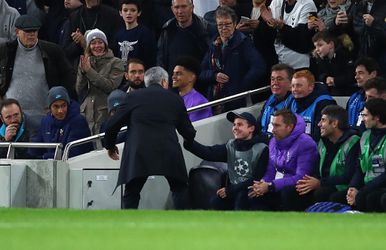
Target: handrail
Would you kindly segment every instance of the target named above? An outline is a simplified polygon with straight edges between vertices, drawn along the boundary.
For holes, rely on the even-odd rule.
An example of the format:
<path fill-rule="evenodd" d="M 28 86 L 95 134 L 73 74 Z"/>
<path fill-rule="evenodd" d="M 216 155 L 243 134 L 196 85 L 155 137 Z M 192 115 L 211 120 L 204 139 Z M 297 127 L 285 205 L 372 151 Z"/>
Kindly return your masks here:
<path fill-rule="evenodd" d="M 199 110 L 209 107 L 229 102 L 238 99 L 244 98 L 248 98 L 247 102 L 247 106 L 251 106 L 252 105 L 251 96 L 252 95 L 258 94 L 266 91 L 270 89 L 270 86 L 266 86 L 264 87 L 247 91 L 220 99 L 216 100 L 203 104 L 187 109 L 188 113 Z M 101 133 L 92 136 L 80 139 L 67 143 L 64 149 L 62 159 L 63 161 L 67 161 L 69 157 L 69 151 L 72 147 L 88 143 L 92 141 L 104 138 L 105 134 L 106 133 Z M 127 126 L 123 127 L 122 127 L 120 131 L 125 131 L 127 130 Z"/>
<path fill-rule="evenodd" d="M 61 143 L 49 143 L 29 142 L 0 142 L 0 148 L 7 147 L 8 147 L 7 155 L 6 159 L 14 159 L 14 149 L 17 148 L 55 148 L 54 159 L 56 160 L 60 160 L 61 158 L 61 151 L 63 147 Z"/>
<path fill-rule="evenodd" d="M 248 106 L 252 105 L 252 101 L 250 99 L 251 96 L 257 94 L 264 92 L 270 89 L 270 86 L 267 86 L 253 90 L 246 91 L 241 93 L 226 97 L 202 104 L 186 109 L 188 113 L 195 111 L 197 111 L 209 107 L 229 102 L 234 100 L 244 98 L 242 97 L 249 98 L 247 102 L 247 106 Z"/>

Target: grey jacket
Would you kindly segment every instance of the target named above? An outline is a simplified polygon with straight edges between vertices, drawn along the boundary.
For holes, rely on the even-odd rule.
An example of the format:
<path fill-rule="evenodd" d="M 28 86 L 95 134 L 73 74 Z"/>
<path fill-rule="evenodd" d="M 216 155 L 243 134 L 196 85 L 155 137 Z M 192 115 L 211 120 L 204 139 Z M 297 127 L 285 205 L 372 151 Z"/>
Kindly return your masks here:
<path fill-rule="evenodd" d="M 107 96 L 120 85 L 124 74 L 124 67 L 122 61 L 114 56 L 110 49 L 105 55 L 98 57 L 90 56 L 92 69 L 83 74 L 79 66 L 78 71 L 76 85 L 76 91 L 79 97 L 81 104 L 80 110 L 85 116 L 92 134 L 99 134 L 101 123 L 106 120 L 108 116 L 107 105 Z"/>

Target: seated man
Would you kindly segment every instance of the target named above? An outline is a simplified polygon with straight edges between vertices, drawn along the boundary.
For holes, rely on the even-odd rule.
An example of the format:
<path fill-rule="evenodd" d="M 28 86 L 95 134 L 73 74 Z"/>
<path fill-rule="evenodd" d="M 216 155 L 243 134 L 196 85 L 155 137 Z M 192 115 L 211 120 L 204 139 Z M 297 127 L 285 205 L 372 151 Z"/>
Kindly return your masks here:
<path fill-rule="evenodd" d="M 91 135 L 87 122 L 80 112 L 79 104 L 75 101 L 71 101 L 67 91 L 64 87 L 60 86 L 50 88 L 48 95 L 48 105 L 50 112 L 42 119 L 40 128 L 36 137 L 31 140 L 35 142 L 56 143 L 62 143 L 63 149 L 69 142 L 87 137 Z M 54 157 L 54 149 L 30 149 L 30 154 L 40 158 L 46 159 Z M 93 150 L 92 143 L 87 143 L 71 149 L 69 153 L 69 157 L 76 156 Z"/>
<path fill-rule="evenodd" d="M 347 203 L 353 206 L 360 211 L 373 212 L 382 211 L 381 204 L 381 195 L 385 192 L 386 184 L 386 174 L 385 170 L 386 154 L 386 101 L 382 99 L 373 99 L 366 102 L 362 113 L 363 117 L 363 121 L 367 129 L 362 135 L 360 141 L 360 156 L 356 173 L 350 183 L 347 193 Z"/>
<path fill-rule="evenodd" d="M 366 101 L 368 101 L 372 99 L 379 98 L 386 100 L 386 79 L 382 77 L 376 77 L 371 79 L 370 79 L 364 84 L 363 89 L 365 92 L 366 97 Z"/>
<path fill-rule="evenodd" d="M 209 102 L 204 96 L 194 89 L 194 87 L 200 73 L 200 66 L 198 62 L 194 58 L 188 57 L 181 57 L 176 60 L 176 65 L 173 71 L 172 82 L 173 80 L 173 87 L 178 89 L 179 95 L 183 98 L 186 109 L 203 104 Z M 210 107 L 208 108 L 192 112 L 189 113 L 189 117 L 192 122 L 206 118 L 212 116 L 212 111 Z"/>
<path fill-rule="evenodd" d="M 294 98 L 291 92 L 291 81 L 294 71 L 291 67 L 285 64 L 277 64 L 272 67 L 271 72 L 271 89 L 272 95 L 268 99 L 264 105 L 260 118 L 259 117 L 261 124 L 263 133 L 271 135 L 272 133 L 272 123 L 273 113 L 278 110 L 285 108 L 286 109 L 290 107 Z"/>
<path fill-rule="evenodd" d="M 359 127 L 362 122 L 362 116 L 359 114 L 362 112 L 366 98 L 363 88 L 364 85 L 368 80 L 377 76 L 379 70 L 379 66 L 375 60 L 371 58 L 359 58 L 355 64 L 355 78 L 357 82 L 357 86 L 361 89 L 352 95 L 351 95 L 347 103 L 346 111 L 348 111 L 349 121 L 349 125 L 353 127 Z"/>
<path fill-rule="evenodd" d="M 14 99 L 6 99 L 1 102 L 0 108 L 0 117 L 3 124 L 1 125 L 0 130 L 0 142 L 29 142 L 29 133 L 22 110 L 18 101 Z M 15 148 L 15 159 L 20 159 L 31 158 L 27 152 L 27 148 Z M 8 148 L 3 146 L 0 150 L 0 158 L 7 158 L 7 154 Z"/>
<path fill-rule="evenodd" d="M 266 144 L 262 142 L 260 138 L 255 135 L 256 131 L 256 120 L 250 113 L 244 112 L 240 114 L 232 112 L 228 112 L 227 119 L 234 124 L 232 130 L 235 139 L 229 140 L 226 144 L 210 146 L 205 146 L 195 141 L 190 144 L 185 142 L 185 148 L 201 158 L 210 161 L 219 161 L 228 163 L 228 179 L 227 186 L 220 188 L 217 192 L 217 197 L 213 202 L 213 209 L 220 209 L 248 210 L 248 188 L 254 180 L 260 180 L 266 170 L 268 159 L 268 148 Z"/>
<path fill-rule="evenodd" d="M 144 63 L 140 60 L 135 58 L 132 58 L 128 60 L 127 70 L 125 74 L 125 80 L 127 80 L 123 82 L 119 88 L 120 89 L 128 93 L 129 93 L 142 88 L 145 88 L 144 79 L 145 67 Z"/>
<path fill-rule="evenodd" d="M 297 72 L 293 75 L 292 82 L 292 94 L 296 100 L 291 103 L 291 111 L 300 115 L 304 120 L 306 124 L 306 133 L 310 135 L 316 142 L 320 140 L 320 130 L 318 126 L 321 116 L 321 110 L 328 105 L 336 104 L 335 100 L 330 96 L 326 87 L 326 86 L 320 83 L 316 82 L 314 77 L 312 73 L 308 70 L 302 70 Z"/>
<path fill-rule="evenodd" d="M 337 105 L 329 105 L 322 110 L 322 117 L 318 125 L 321 131 L 321 138 L 319 142 L 318 147 L 320 158 L 319 167 L 317 173 L 317 178 L 307 175 L 297 182 L 296 189 L 300 195 L 305 195 L 313 191 L 315 202 L 330 201 L 339 202 L 342 196 L 344 198 L 347 192 L 348 185 L 354 174 L 355 170 L 355 164 L 358 158 L 359 148 L 359 137 L 354 130 L 349 128 L 348 121 L 347 111 L 343 108 Z"/>
<path fill-rule="evenodd" d="M 260 210 L 282 210 L 286 211 L 290 210 L 303 210 L 312 203 L 298 195 L 295 189 L 296 182 L 306 175 L 311 175 L 318 159 L 317 146 L 310 136 L 305 133 L 305 123 L 301 116 L 292 113 L 291 111 L 283 109 L 275 112 L 272 123 L 273 125 L 273 137 L 269 143 L 269 161 L 266 173 L 261 180 L 255 181 L 249 194 L 251 204 L 253 209 Z"/>

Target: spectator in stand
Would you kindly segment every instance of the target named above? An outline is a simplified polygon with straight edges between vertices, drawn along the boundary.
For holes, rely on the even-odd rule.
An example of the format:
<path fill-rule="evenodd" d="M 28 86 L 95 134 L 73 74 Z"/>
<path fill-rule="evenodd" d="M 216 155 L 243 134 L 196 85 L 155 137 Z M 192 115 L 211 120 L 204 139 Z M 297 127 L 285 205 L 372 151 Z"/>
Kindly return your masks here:
<path fill-rule="evenodd" d="M 58 85 L 63 85 L 74 99 L 76 96 L 73 86 L 76 78 L 75 72 L 65 56 L 62 50 L 58 45 L 42 40 L 38 39 L 38 33 L 41 23 L 35 17 L 24 15 L 18 18 L 15 23 L 17 39 L 8 43 L 0 44 L 0 67 L 1 71 L 0 80 L 0 96 L 2 99 L 7 98 L 12 98 L 17 100 L 31 121 L 31 128 L 30 132 L 32 136 L 38 129 L 42 118 L 46 113 L 46 99 L 49 88 Z"/>
<path fill-rule="evenodd" d="M 218 0 L 218 6 L 215 10 L 209 11 L 204 15 L 204 19 L 214 26 L 216 25 L 216 12 L 219 7 L 227 6 L 233 9 L 235 12 L 237 16 L 237 24 L 240 20 L 241 16 L 247 17 L 250 16 L 251 10 L 251 6 L 250 6 L 246 8 L 245 6 L 241 5 L 238 2 L 241 0 Z"/>
<path fill-rule="evenodd" d="M 156 62 L 156 41 L 154 35 L 148 28 L 143 25 L 138 23 L 138 19 L 141 14 L 141 5 L 139 0 L 121 0 L 119 13 L 125 23 L 125 27 L 120 28 L 115 35 L 114 43 L 113 47 L 115 56 L 122 59 L 126 67 L 129 58 L 136 58 L 145 62 L 145 67 L 148 68 L 154 66 Z"/>
<path fill-rule="evenodd" d="M 50 112 L 42 119 L 38 135 L 30 140 L 34 142 L 57 143 L 62 143 L 63 147 L 65 147 L 67 143 L 90 136 L 90 131 L 86 119 L 80 114 L 79 105 L 76 101 L 71 101 L 66 89 L 61 86 L 50 88 L 47 99 Z M 30 154 L 38 158 L 47 159 L 51 159 L 54 157 L 55 149 L 29 149 Z M 69 157 L 76 156 L 93 150 L 91 142 L 83 145 L 75 147 L 69 151 Z"/>
<path fill-rule="evenodd" d="M 16 39 L 15 24 L 16 20 L 20 15 L 18 11 L 14 8 L 9 6 L 6 0 L 0 0 L 0 43 L 11 41 Z"/>
<path fill-rule="evenodd" d="M 380 98 L 386 100 L 386 79 L 382 77 L 376 77 L 371 79 L 370 79 L 364 84 L 363 88 L 365 92 L 366 97 L 366 101 L 368 101 L 372 99 Z"/>
<path fill-rule="evenodd" d="M 318 147 L 320 158 L 318 169 L 314 176 L 306 175 L 297 182 L 296 189 L 301 196 L 312 192 L 315 202 L 321 202 L 326 201 L 339 202 L 344 199 L 348 189 L 348 185 L 354 174 L 356 162 L 359 156 L 359 137 L 356 131 L 350 128 L 348 124 L 348 120 L 347 111 L 343 108 L 337 105 L 329 105 L 322 110 L 322 117 L 318 125 L 321 130 L 321 139 L 319 140 Z"/>
<path fill-rule="evenodd" d="M 37 19 L 41 22 L 43 22 L 45 16 L 44 7 L 42 3 L 45 0 L 5 0 L 8 4 L 9 6 L 14 8 L 18 11 L 20 15 L 27 15 L 32 16 Z"/>
<path fill-rule="evenodd" d="M 353 94 L 355 90 L 353 68 L 353 62 L 348 51 L 343 47 L 341 46 L 336 37 L 327 31 L 322 31 L 315 34 L 312 39 L 315 47 L 311 64 L 313 67 L 314 74 L 317 80 L 324 83 L 328 86 L 330 94 L 336 96 L 344 96 Z"/>
<path fill-rule="evenodd" d="M 233 9 L 226 6 L 217 8 L 216 15 L 217 27 L 219 32 L 219 36 L 214 41 L 211 45 L 202 62 L 199 83 L 209 88 L 208 95 L 209 100 L 213 100 L 218 99 L 256 88 L 261 86 L 259 81 L 265 74 L 265 64 L 261 56 L 254 47 L 251 39 L 236 29 L 237 21 L 237 17 Z M 215 107 L 215 114 L 245 106 L 245 100 L 238 100 Z"/>
<path fill-rule="evenodd" d="M 272 67 L 271 72 L 271 90 L 272 94 L 265 103 L 262 109 L 261 114 L 259 120 L 261 124 L 262 130 L 261 128 L 262 133 L 271 136 L 273 127 L 272 126 L 273 114 L 278 110 L 284 109 L 288 109 L 291 105 L 294 99 L 291 90 L 291 81 L 294 71 L 291 67 L 285 64 L 277 64 Z"/>
<path fill-rule="evenodd" d="M 2 123 L 0 130 L 0 142 L 30 142 L 30 136 L 27 123 L 26 125 L 26 118 L 22 111 L 21 107 L 18 101 L 14 99 L 6 99 L 1 102 L 0 109 L 0 116 Z M 23 159 L 30 158 L 27 148 L 16 148 L 14 158 L 17 159 Z M 3 146 L 0 150 L 0 158 L 7 158 L 7 154 L 8 148 Z"/>
<path fill-rule="evenodd" d="M 267 6 L 268 8 L 272 0 L 252 0 L 253 8 L 250 14 L 250 19 L 244 19 L 239 22 L 236 28 L 244 33 L 252 35 L 254 44 L 256 48 L 261 54 L 263 58 L 266 63 L 267 68 L 270 68 L 274 65 L 278 63 L 278 57 L 275 50 L 274 44 L 275 40 L 275 36 L 276 30 L 275 30 L 268 26 L 266 22 L 264 22 L 263 16 L 261 9 L 266 10 L 262 12 L 267 14 Z M 270 72 L 267 71 L 263 81 L 268 82 L 270 78 Z"/>
<path fill-rule="evenodd" d="M 227 120 L 233 123 L 232 131 L 235 138 L 230 140 L 225 144 L 210 146 L 203 145 L 196 141 L 190 143 L 184 142 L 185 148 L 201 158 L 210 161 L 219 161 L 228 163 L 228 174 L 226 186 L 216 190 L 217 197 L 212 202 L 213 209 L 224 210 L 250 210 L 248 199 L 248 187 L 252 185 L 254 180 L 260 180 L 264 174 L 267 168 L 268 158 L 268 148 L 263 139 L 258 136 L 258 126 L 256 120 L 253 115 L 247 112 L 240 113 L 230 112 L 227 115 Z"/>
<path fill-rule="evenodd" d="M 105 132 L 107 120 L 115 114 L 119 108 L 124 108 L 125 104 L 126 106 L 128 102 L 128 94 L 120 89 L 117 89 L 112 91 L 109 95 L 107 99 L 107 103 L 108 111 L 109 116 L 106 121 L 103 122 L 101 126 L 100 133 L 101 133 Z M 118 132 L 117 138 L 116 140 L 116 144 L 118 144 L 126 141 L 126 131 L 122 131 L 124 132 Z M 103 137 L 102 142 L 102 146 L 106 145 L 105 144 L 104 141 L 105 141 Z"/>
<path fill-rule="evenodd" d="M 253 209 L 260 210 L 270 210 L 299 211 L 303 210 L 311 204 L 311 197 L 304 198 L 298 194 L 295 188 L 297 181 L 307 175 L 312 175 L 318 156 L 316 143 L 305 132 L 305 123 L 301 116 L 294 114 L 290 110 L 283 109 L 274 113 L 273 123 L 273 137 L 269 143 L 269 160 L 267 170 L 261 180 L 254 182 L 249 195 L 252 199 Z"/>
<path fill-rule="evenodd" d="M 357 42 L 357 46 L 359 50 L 359 57 L 372 57 L 379 63 L 383 54 L 386 50 L 386 33 L 385 29 L 386 7 L 386 1 L 382 0 L 362 0 L 353 6 L 351 14 L 352 15 L 349 19 L 355 34 Z"/>
<path fill-rule="evenodd" d="M 143 88 L 145 88 L 144 79 L 145 67 L 144 62 L 140 60 L 135 58 L 132 58 L 128 60 L 127 71 L 125 74 L 125 82 L 123 82 L 119 88 L 124 91 L 128 93 Z"/>
<path fill-rule="evenodd" d="M 298 69 L 308 68 L 310 65 L 310 61 L 309 52 L 312 47 L 311 39 L 315 32 L 312 28 L 310 31 L 307 26 L 309 14 L 317 11 L 315 4 L 312 0 L 272 0 L 269 8 L 266 8 L 265 5 L 261 5 L 260 8 L 261 14 L 264 22 L 272 29 L 277 31 L 269 33 L 275 36 L 275 40 L 274 45 L 279 62 L 287 64 L 297 70 Z"/>
<path fill-rule="evenodd" d="M 313 28 L 317 28 L 318 31 L 323 31 L 326 29 L 330 31 L 334 29 L 335 27 L 335 23 L 337 15 L 344 12 L 349 13 L 352 5 L 352 1 L 350 0 L 327 0 L 327 3 L 324 8 L 319 11 L 316 18 L 312 19 L 314 18 L 309 19 L 309 27 Z"/>
<path fill-rule="evenodd" d="M 183 98 L 186 109 L 202 104 L 209 102 L 205 97 L 194 89 L 196 83 L 200 72 L 200 67 L 199 63 L 194 58 L 190 57 L 181 57 L 177 59 L 175 68 L 174 68 L 172 77 L 173 87 L 178 89 L 179 95 Z M 192 122 L 213 116 L 212 115 L 212 111 L 210 107 L 208 108 L 189 113 L 189 118 L 191 122 Z"/>
<path fill-rule="evenodd" d="M 80 59 L 76 84 L 76 90 L 82 102 L 81 107 L 81 113 L 84 114 L 89 125 L 91 133 L 95 134 L 99 133 L 101 124 L 108 116 L 107 107 L 107 96 L 120 85 L 124 74 L 124 67 L 122 61 L 118 58 L 114 57 L 112 52 L 108 47 L 108 42 L 104 33 L 98 29 L 94 29 L 87 32 L 86 37 L 87 46 L 84 54 Z"/>
<path fill-rule="evenodd" d="M 67 56 L 73 65 L 77 65 L 80 57 L 87 45 L 86 40 L 85 33 L 87 30 L 98 29 L 105 33 L 108 42 L 112 47 L 115 33 L 123 22 L 119 15 L 118 11 L 108 6 L 101 4 L 101 0 L 85 0 L 85 3 L 80 8 L 73 12 L 69 17 L 68 31 L 65 35 L 63 45 Z"/>
<path fill-rule="evenodd" d="M 378 212 L 383 210 L 380 203 L 382 194 L 384 194 L 386 186 L 386 173 L 385 169 L 386 155 L 386 101 L 382 99 L 372 99 L 365 103 L 364 109 L 362 113 L 364 123 L 367 129 L 362 135 L 360 141 L 360 156 L 356 173 L 349 186 L 347 193 L 347 203 L 358 210 L 368 212 Z"/>
<path fill-rule="evenodd" d="M 291 107 L 292 112 L 299 114 L 304 120 L 306 124 L 305 132 L 311 136 L 317 143 L 320 138 L 320 129 L 318 123 L 321 118 L 321 110 L 328 105 L 336 104 L 336 102 L 329 94 L 327 89 L 325 85 L 321 83 L 315 81 L 313 74 L 308 70 L 303 70 L 295 73 L 292 78 L 292 94 L 295 100 L 292 102 Z"/>
<path fill-rule="evenodd" d="M 359 127 L 362 122 L 362 116 L 359 114 L 362 112 L 366 98 L 365 93 L 363 89 L 364 84 L 370 79 L 375 77 L 378 75 L 379 67 L 377 63 L 373 58 L 361 58 L 356 61 L 355 66 L 355 78 L 357 82 L 357 86 L 361 89 L 352 95 L 351 95 L 347 103 L 346 110 L 348 111 L 349 121 L 350 126 L 355 127 Z"/>
<path fill-rule="evenodd" d="M 167 21 L 163 26 L 160 37 L 158 41 L 157 64 L 165 69 L 171 76 L 174 68 L 176 59 L 180 56 L 191 56 L 195 58 L 200 62 L 208 49 L 209 40 L 209 32 L 208 30 L 210 25 L 202 18 L 194 14 L 193 13 L 194 6 L 193 5 L 192 0 L 172 0 L 172 10 L 175 17 Z"/>
<path fill-rule="evenodd" d="M 40 34 L 39 32 L 39 37 L 42 37 L 52 42 L 63 45 L 64 34 L 68 35 L 69 15 L 81 6 L 82 6 L 82 0 L 73 0 L 55 1 L 43 0 L 45 5 L 49 9 L 46 16 Z"/>

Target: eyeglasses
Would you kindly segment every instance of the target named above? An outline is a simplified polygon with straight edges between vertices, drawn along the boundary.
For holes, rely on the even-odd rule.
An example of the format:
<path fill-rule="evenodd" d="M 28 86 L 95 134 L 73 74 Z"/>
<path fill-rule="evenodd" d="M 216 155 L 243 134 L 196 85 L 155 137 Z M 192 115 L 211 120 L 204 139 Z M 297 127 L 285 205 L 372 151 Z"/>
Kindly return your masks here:
<path fill-rule="evenodd" d="M 231 28 L 233 26 L 233 22 L 230 22 L 226 23 L 218 23 L 217 26 L 219 29 L 226 28 Z"/>

